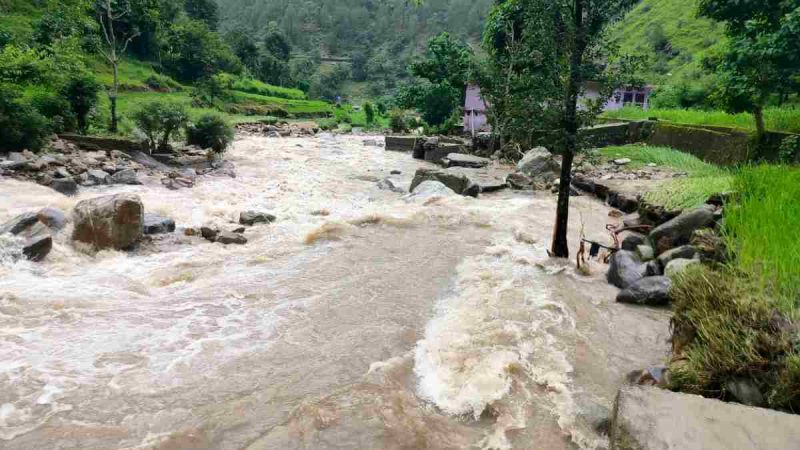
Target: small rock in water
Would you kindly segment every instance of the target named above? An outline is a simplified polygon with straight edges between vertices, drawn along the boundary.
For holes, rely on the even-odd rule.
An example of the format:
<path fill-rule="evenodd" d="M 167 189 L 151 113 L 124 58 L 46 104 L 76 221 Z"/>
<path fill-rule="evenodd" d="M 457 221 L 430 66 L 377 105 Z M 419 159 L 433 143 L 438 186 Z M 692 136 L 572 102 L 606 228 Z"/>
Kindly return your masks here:
<path fill-rule="evenodd" d="M 200 233 L 202 237 L 209 241 L 214 242 L 218 236 L 219 232 L 218 230 L 209 226 L 202 226 L 200 230 Z"/>
<path fill-rule="evenodd" d="M 624 290 L 634 283 L 642 279 L 646 274 L 646 265 L 641 262 L 636 256 L 634 252 L 625 250 L 621 250 L 612 255 L 607 275 L 608 282 Z"/>
<path fill-rule="evenodd" d="M 51 207 L 45 207 L 37 213 L 38 220 L 54 231 L 61 231 L 66 225 L 67 219 L 64 213 L 59 209 Z"/>
<path fill-rule="evenodd" d="M 400 193 L 404 192 L 404 189 L 397 185 L 391 178 L 387 177 L 377 183 L 378 188 L 382 190 L 387 190 Z"/>
<path fill-rule="evenodd" d="M 71 196 L 76 194 L 78 190 L 78 186 L 76 182 L 71 178 L 61 178 L 52 180 L 50 187 L 54 190 L 64 195 Z"/>
<path fill-rule="evenodd" d="M 646 243 L 647 239 L 645 235 L 635 232 L 631 232 L 626 235 L 621 244 L 621 248 L 624 250 L 635 251 L 637 247 Z"/>
<path fill-rule="evenodd" d="M 110 178 L 110 182 L 113 184 L 138 185 L 142 184 L 140 180 L 138 179 L 136 171 L 133 169 L 126 169 L 117 172 L 113 174 Z"/>
<path fill-rule="evenodd" d="M 266 213 L 254 211 L 245 211 L 240 214 L 239 223 L 242 225 L 252 226 L 256 224 L 265 224 L 274 222 L 277 219 L 274 215 Z"/>
<path fill-rule="evenodd" d="M 173 219 L 163 217 L 156 214 L 148 213 L 144 215 L 144 226 L 143 231 L 145 235 L 161 234 L 170 233 L 175 231 L 176 225 Z"/>
<path fill-rule="evenodd" d="M 239 227 L 235 229 L 234 228 L 233 233 L 242 234 L 246 232 L 246 228 L 244 227 Z"/>
<path fill-rule="evenodd" d="M 47 256 L 52 248 L 52 235 L 47 225 L 41 221 L 37 214 L 27 213 L 16 217 L 0 226 L 0 235 L 9 233 L 22 239 L 22 252 L 25 257 L 32 261 L 41 261 Z"/>
<path fill-rule="evenodd" d="M 426 200 L 435 197 L 446 197 L 456 195 L 455 191 L 454 191 L 440 182 L 431 180 L 426 180 L 415 187 L 412 193 L 405 196 L 404 199 L 408 202 L 416 200 Z"/>
<path fill-rule="evenodd" d="M 402 171 L 398 170 L 393 170 L 389 173 L 392 175 L 398 175 L 402 174 Z"/>
<path fill-rule="evenodd" d="M 247 243 L 249 241 L 243 235 L 228 231 L 223 231 L 218 234 L 215 241 L 225 245 L 235 244 L 238 245 L 242 245 Z"/>
<path fill-rule="evenodd" d="M 94 169 L 86 172 L 87 180 L 90 183 L 97 185 L 110 184 L 111 180 L 110 176 L 107 172 L 100 170 Z"/>

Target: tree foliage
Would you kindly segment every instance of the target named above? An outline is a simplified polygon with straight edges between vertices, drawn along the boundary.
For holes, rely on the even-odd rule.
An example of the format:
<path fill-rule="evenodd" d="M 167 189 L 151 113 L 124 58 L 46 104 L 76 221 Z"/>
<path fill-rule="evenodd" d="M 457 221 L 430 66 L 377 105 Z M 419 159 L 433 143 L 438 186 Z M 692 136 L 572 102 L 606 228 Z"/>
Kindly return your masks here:
<path fill-rule="evenodd" d="M 759 140 L 763 139 L 765 130 L 763 110 L 772 96 L 797 91 L 800 74 L 800 0 L 700 0 L 700 13 L 710 18 L 725 22 L 729 43 L 724 53 L 714 65 L 720 80 L 715 96 L 717 102 L 730 112 L 750 112 L 754 115 Z"/>

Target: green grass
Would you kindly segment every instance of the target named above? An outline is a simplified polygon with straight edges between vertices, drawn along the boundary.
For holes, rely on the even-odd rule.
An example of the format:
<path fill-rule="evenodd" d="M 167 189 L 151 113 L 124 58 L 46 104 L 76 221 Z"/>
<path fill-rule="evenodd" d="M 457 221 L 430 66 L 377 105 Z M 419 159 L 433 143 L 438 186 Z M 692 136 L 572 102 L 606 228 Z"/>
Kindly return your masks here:
<path fill-rule="evenodd" d="M 656 84 L 678 84 L 682 82 L 694 83 L 706 76 L 701 66 L 702 59 L 716 48 L 724 44 L 724 26 L 707 19 L 697 17 L 697 0 L 643 0 L 626 15 L 626 16 L 611 27 L 610 36 L 619 42 L 621 54 L 647 55 L 649 59 L 645 69 L 646 82 Z M 657 53 L 648 36 L 655 27 L 660 27 L 676 53 L 669 57 Z M 666 63 L 656 63 L 660 60 Z"/>
<path fill-rule="evenodd" d="M 629 107 L 616 111 L 611 111 L 604 113 L 603 117 L 614 119 L 641 120 L 654 117 L 666 121 L 694 125 L 730 127 L 751 131 L 755 131 L 755 123 L 752 115 L 748 113 L 730 114 L 720 111 L 710 111 L 679 109 L 651 109 L 646 111 L 640 108 Z M 766 108 L 765 113 L 765 121 L 767 129 L 777 131 L 800 133 L 800 108 Z"/>
<path fill-rule="evenodd" d="M 285 109 L 288 113 L 293 114 L 325 115 L 330 112 L 332 108 L 330 104 L 324 101 L 316 100 L 299 100 L 265 96 L 256 94 L 236 91 L 230 91 L 236 102 L 242 104 L 250 104 L 279 107 Z"/>
<path fill-rule="evenodd" d="M 609 159 L 628 158 L 632 161 L 629 167 L 633 169 L 642 167 L 654 162 L 659 168 L 667 168 L 680 172 L 686 172 L 689 176 L 669 180 L 662 183 L 654 190 L 644 193 L 644 199 L 653 204 L 662 205 L 668 208 L 689 208 L 698 206 L 704 203 L 711 195 L 726 192 L 731 190 L 733 179 L 731 171 L 703 161 L 690 154 L 669 148 L 635 145 L 607 147 L 600 150 L 602 156 Z"/>
<path fill-rule="evenodd" d="M 264 83 L 258 80 L 246 78 L 237 78 L 231 85 L 232 89 L 237 91 L 270 97 L 274 97 L 298 100 L 304 100 L 307 98 L 304 92 L 298 89 L 276 86 Z"/>
<path fill-rule="evenodd" d="M 784 311 L 795 310 L 800 300 L 800 242 L 795 231 L 800 229 L 800 168 L 775 165 L 762 165 L 743 168 L 736 173 L 733 182 L 733 190 L 739 194 L 736 203 L 725 209 L 725 227 L 730 247 L 736 257 L 737 268 L 755 278 L 760 289 L 779 299 Z"/>

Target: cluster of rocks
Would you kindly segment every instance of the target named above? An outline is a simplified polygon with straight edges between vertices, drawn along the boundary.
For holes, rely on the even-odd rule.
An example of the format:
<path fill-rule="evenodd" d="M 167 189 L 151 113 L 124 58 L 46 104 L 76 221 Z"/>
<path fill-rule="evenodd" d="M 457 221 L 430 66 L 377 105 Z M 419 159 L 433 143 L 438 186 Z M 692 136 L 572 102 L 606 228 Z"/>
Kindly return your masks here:
<path fill-rule="evenodd" d="M 74 208 L 71 215 L 73 227 L 71 237 L 73 241 L 88 245 L 95 250 L 113 249 L 118 250 L 130 250 L 146 235 L 166 234 L 176 232 L 175 220 L 153 213 L 146 213 L 140 197 L 133 194 L 116 194 L 80 201 Z M 33 261 L 42 261 L 52 249 L 54 235 L 66 227 L 68 220 L 64 212 L 58 209 L 49 207 L 38 211 L 22 214 L 0 225 L 0 236 L 10 235 L 19 240 L 21 248 L 21 256 Z M 243 226 L 231 231 L 226 231 L 210 226 L 203 226 L 198 232 L 190 228 L 185 231 L 185 235 L 200 235 L 210 241 L 225 244 L 246 244 L 247 240 L 244 234 L 246 227 L 275 222 L 276 217 L 270 214 L 254 211 L 241 212 L 239 223 Z"/>
<path fill-rule="evenodd" d="M 321 131 L 319 127 L 315 125 L 305 124 L 290 124 L 286 122 L 272 124 L 252 123 L 240 124 L 236 128 L 238 132 L 249 135 L 261 136 L 265 136 L 273 138 L 313 136 Z"/>
<path fill-rule="evenodd" d="M 65 195 L 74 195 L 81 186 L 89 186 L 109 184 L 141 184 L 139 173 L 147 169 L 134 160 L 127 154 L 118 150 L 102 151 L 81 151 L 76 145 L 56 138 L 51 143 L 47 152 L 36 154 L 28 151 L 8 153 L 0 162 L 0 175 L 16 178 L 48 186 Z"/>
<path fill-rule="evenodd" d="M 628 233 L 621 243 L 621 249 L 612 255 L 607 276 L 608 282 L 623 290 L 617 296 L 617 302 L 656 306 L 669 304 L 670 300 L 669 293 L 673 278 L 690 266 L 705 261 L 721 261 L 725 254 L 721 239 L 714 230 L 722 215 L 721 206 L 707 204 L 702 207 L 685 211 L 653 228 L 648 235 L 637 233 Z M 629 220 L 641 221 L 641 218 L 630 217 Z"/>

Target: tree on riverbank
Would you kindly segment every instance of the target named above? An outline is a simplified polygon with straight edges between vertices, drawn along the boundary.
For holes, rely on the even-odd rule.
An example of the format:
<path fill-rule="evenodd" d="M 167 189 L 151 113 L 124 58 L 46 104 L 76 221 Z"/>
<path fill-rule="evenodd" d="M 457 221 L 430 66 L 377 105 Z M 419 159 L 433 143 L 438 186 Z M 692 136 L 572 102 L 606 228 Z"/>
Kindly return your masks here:
<path fill-rule="evenodd" d="M 599 81 L 609 93 L 614 84 L 613 64 L 609 64 L 612 47 L 603 34 L 607 25 L 623 15 L 634 4 L 636 0 L 507 0 L 498 4 L 493 11 L 484 40 L 490 52 L 490 67 L 500 75 L 504 73 L 507 81 L 495 84 L 501 89 L 524 89 L 528 96 L 528 109 L 511 101 L 509 115 L 509 119 L 534 115 L 540 119 L 539 128 L 559 130 L 563 140 L 561 147 L 562 163 L 556 218 L 551 255 L 557 257 L 569 257 L 567 236 L 572 165 L 575 155 L 581 148 L 578 138 L 578 129 L 590 125 L 602 110 L 602 101 L 584 101 L 579 106 L 578 99 L 586 81 Z M 520 54 L 527 55 L 530 61 L 520 58 Z M 494 96 L 501 99 L 502 92 Z M 608 98 L 602 93 L 600 99 Z"/>
<path fill-rule="evenodd" d="M 714 66 L 720 80 L 715 96 L 718 103 L 731 113 L 748 112 L 753 114 L 756 125 L 757 142 L 762 142 L 766 131 L 764 109 L 772 97 L 798 90 L 800 71 L 800 6 L 800 1 L 764 0 L 743 2 L 739 0 L 701 0 L 700 13 L 705 16 L 726 23 L 729 43 L 724 54 Z"/>

